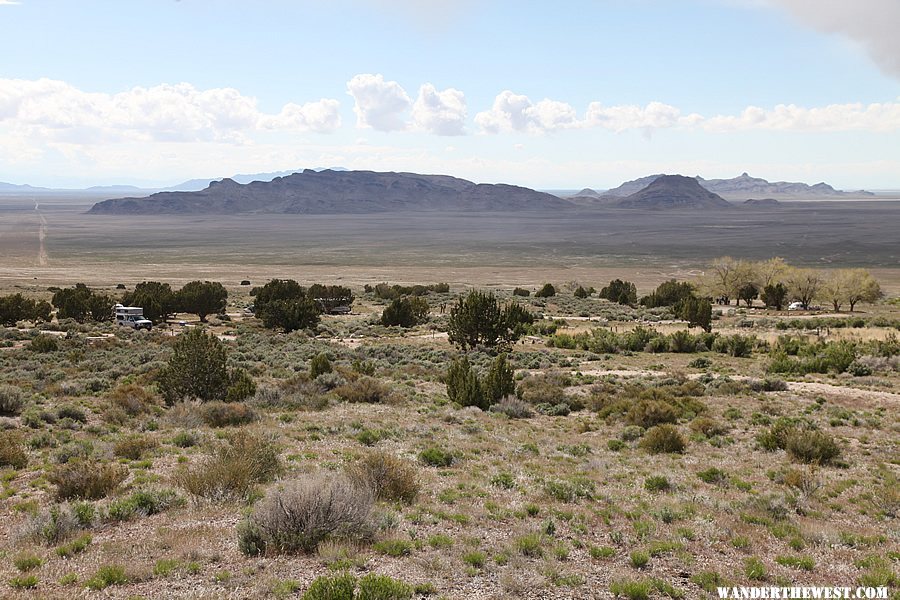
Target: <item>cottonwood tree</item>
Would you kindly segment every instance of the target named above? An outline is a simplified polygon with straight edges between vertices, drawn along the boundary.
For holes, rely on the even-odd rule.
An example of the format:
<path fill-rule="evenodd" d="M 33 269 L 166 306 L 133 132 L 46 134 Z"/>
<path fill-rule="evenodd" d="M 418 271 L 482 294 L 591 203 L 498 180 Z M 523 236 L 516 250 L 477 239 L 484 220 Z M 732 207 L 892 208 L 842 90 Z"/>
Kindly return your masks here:
<path fill-rule="evenodd" d="M 861 302 L 875 302 L 883 295 L 878 283 L 866 269 L 842 269 L 831 272 L 826 279 L 822 287 L 822 298 L 831 303 L 835 311 L 839 311 L 842 305 L 846 303 L 850 305 L 850 311 L 853 312 L 857 303 Z"/>
<path fill-rule="evenodd" d="M 784 276 L 785 280 L 785 284 L 788 290 L 789 297 L 801 303 L 804 309 L 808 309 L 814 300 L 820 295 L 824 281 L 820 272 L 812 269 L 792 268 L 787 270 Z"/>

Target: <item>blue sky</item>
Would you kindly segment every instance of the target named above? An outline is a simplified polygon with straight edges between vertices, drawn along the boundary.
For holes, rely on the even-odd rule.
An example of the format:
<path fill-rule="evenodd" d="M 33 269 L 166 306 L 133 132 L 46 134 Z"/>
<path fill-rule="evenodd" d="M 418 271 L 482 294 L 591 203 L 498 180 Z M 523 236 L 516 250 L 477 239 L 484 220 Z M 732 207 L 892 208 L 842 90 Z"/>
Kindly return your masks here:
<path fill-rule="evenodd" d="M 900 4 L 893 0 L 602 0 L 549 3 L 395 0 L 282 1 L 122 0 L 94 1 L 0 0 L 0 181 L 40 185 L 171 184 L 188 178 L 322 166 L 445 173 L 485 182 L 501 181 L 541 188 L 608 187 L 654 171 L 729 178 L 743 171 L 770 179 L 826 181 L 845 188 L 900 188 L 900 43 L 894 29 L 900 22 Z"/>

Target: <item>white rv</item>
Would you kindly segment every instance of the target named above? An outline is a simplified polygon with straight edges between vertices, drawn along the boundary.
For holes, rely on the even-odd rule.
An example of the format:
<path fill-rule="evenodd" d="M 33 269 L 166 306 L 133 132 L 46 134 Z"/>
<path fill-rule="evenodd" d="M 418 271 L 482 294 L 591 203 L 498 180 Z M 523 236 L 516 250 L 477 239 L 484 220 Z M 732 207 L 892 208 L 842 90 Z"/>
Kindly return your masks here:
<path fill-rule="evenodd" d="M 117 303 L 114 307 L 114 315 L 116 324 L 120 326 L 124 326 L 136 329 L 142 329 L 151 330 L 152 326 L 152 322 L 143 317 L 143 311 L 142 307 L 127 307 Z"/>

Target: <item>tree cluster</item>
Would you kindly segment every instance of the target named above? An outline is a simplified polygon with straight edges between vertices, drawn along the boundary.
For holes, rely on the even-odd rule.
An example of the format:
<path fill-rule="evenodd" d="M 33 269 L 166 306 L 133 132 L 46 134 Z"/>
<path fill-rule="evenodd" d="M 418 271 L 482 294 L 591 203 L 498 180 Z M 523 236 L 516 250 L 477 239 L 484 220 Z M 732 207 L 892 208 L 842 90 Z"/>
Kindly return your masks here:
<path fill-rule="evenodd" d="M 636 287 L 634 283 L 621 280 L 622 279 L 614 279 L 606 286 L 601 289 L 598 295 L 600 297 L 619 304 L 632 306 L 637 304 L 638 300 Z"/>
<path fill-rule="evenodd" d="M 38 301 L 25 297 L 21 294 L 16 294 L 0 297 L 0 325 L 9 327 L 15 326 L 17 322 L 25 320 L 34 322 L 45 321 L 50 321 L 52 308 L 50 304 L 45 301 Z"/>
<path fill-rule="evenodd" d="M 366 293 L 374 293 L 378 298 L 386 300 L 394 300 L 404 296 L 424 296 L 430 292 L 439 293 L 445 293 L 449 292 L 450 288 L 449 284 L 443 283 L 424 285 L 402 286 L 397 284 L 391 285 L 387 283 L 380 283 L 374 286 L 368 285 L 363 286 Z"/>
<path fill-rule="evenodd" d="M 788 302 L 799 302 L 806 310 L 817 300 L 830 303 L 836 312 L 846 304 L 852 312 L 859 302 L 876 302 L 882 295 L 879 284 L 866 269 L 840 269 L 825 271 L 790 266 L 783 259 L 778 257 L 758 262 L 722 257 L 713 261 L 708 272 L 701 282 L 701 288 L 712 297 L 727 305 L 734 299 L 739 303 L 743 301 L 749 308 L 758 297 L 766 307 L 782 310 Z"/>
<path fill-rule="evenodd" d="M 114 302 L 112 298 L 106 295 L 92 290 L 82 283 L 78 283 L 74 287 L 56 290 L 50 302 L 57 308 L 57 317 L 61 319 L 71 318 L 81 323 L 90 320 L 97 322 L 111 321 L 113 317 L 112 309 Z"/>
<path fill-rule="evenodd" d="M 427 320 L 430 308 L 427 301 L 420 297 L 413 296 L 394 299 L 383 311 L 380 322 L 385 326 L 399 326 L 405 328 L 413 327 Z"/>
<path fill-rule="evenodd" d="M 318 325 L 324 306 L 296 281 L 289 279 L 273 279 L 260 288 L 255 288 L 250 293 L 255 296 L 255 313 L 266 328 L 281 329 L 287 332 L 303 329 L 312 329 Z M 329 297 L 332 301 L 346 290 L 349 295 L 349 289 L 328 291 L 325 286 L 318 286 L 315 292 L 321 294 L 334 294 Z"/>

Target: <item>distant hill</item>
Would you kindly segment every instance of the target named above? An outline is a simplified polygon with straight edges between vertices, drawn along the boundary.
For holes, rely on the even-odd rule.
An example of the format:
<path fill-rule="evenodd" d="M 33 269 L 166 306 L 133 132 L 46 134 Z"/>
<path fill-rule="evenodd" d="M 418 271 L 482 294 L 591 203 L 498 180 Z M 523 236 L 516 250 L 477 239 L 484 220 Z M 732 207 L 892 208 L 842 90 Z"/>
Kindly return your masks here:
<path fill-rule="evenodd" d="M 848 192 L 837 190 L 825 183 L 818 183 L 814 185 L 794 182 L 772 182 L 744 174 L 730 179 L 716 179 L 706 180 L 699 176 L 694 178 L 706 189 L 729 199 L 745 199 L 753 197 L 780 197 L 784 199 L 796 198 L 801 199 L 845 197 L 868 197 L 876 195 L 865 190 Z M 626 182 L 618 187 L 605 192 L 603 196 L 625 197 L 642 189 L 664 175 L 656 174 Z"/>
<path fill-rule="evenodd" d="M 718 195 L 702 187 L 696 179 L 678 175 L 665 175 L 656 179 L 644 188 L 616 202 L 614 206 L 621 208 L 636 208 L 654 210 L 679 209 L 727 209 L 733 207 L 730 203 Z"/>
<path fill-rule="evenodd" d="M 502 184 L 478 184 L 449 176 L 390 172 L 315 170 L 308 169 L 300 173 L 275 178 L 270 182 L 258 181 L 243 185 L 229 179 L 211 183 L 206 189 L 194 192 L 161 192 L 142 198 L 124 198 L 108 200 L 96 204 L 88 211 L 93 214 L 241 214 L 254 213 L 277 214 L 360 214 L 384 212 L 455 211 L 489 212 L 558 210 L 573 207 L 572 203 L 553 195 L 521 187 Z"/>

